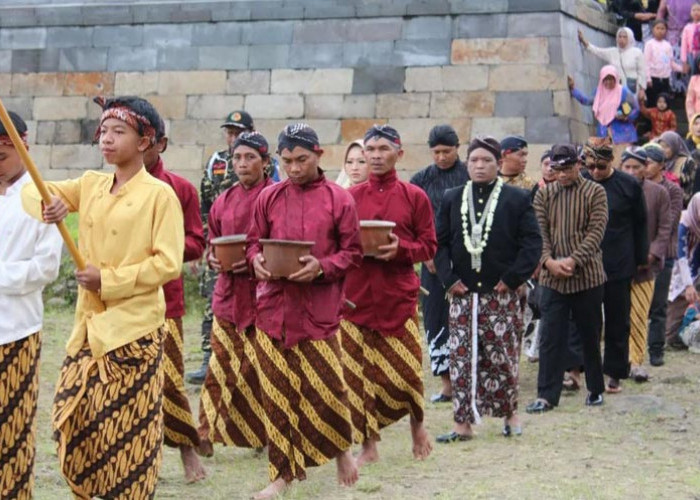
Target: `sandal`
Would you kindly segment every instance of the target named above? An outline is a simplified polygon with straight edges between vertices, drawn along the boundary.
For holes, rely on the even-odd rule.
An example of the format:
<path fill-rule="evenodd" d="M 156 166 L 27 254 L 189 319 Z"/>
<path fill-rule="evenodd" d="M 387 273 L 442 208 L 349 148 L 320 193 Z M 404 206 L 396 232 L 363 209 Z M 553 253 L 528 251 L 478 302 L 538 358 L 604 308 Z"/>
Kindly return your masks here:
<path fill-rule="evenodd" d="M 436 438 L 436 442 L 441 443 L 452 443 L 458 441 L 462 442 L 471 440 L 474 436 L 471 434 L 460 434 L 454 431 L 446 434 L 438 435 Z"/>
<path fill-rule="evenodd" d="M 620 381 L 616 379 L 610 378 L 606 387 L 606 392 L 612 394 L 620 393 L 622 390 L 622 388 L 620 384 Z"/>

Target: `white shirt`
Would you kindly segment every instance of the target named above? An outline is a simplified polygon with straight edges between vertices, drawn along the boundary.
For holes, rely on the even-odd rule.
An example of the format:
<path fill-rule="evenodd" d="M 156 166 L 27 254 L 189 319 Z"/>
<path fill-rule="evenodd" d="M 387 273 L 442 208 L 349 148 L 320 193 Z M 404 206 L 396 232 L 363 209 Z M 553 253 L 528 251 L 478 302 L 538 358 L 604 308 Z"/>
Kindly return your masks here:
<path fill-rule="evenodd" d="M 58 277 L 62 245 L 62 239 L 55 225 L 48 225 L 31 218 L 22 208 L 20 192 L 23 185 L 31 182 L 30 174 L 26 173 L 8 188 L 4 196 L 0 195 L 0 345 L 17 341 L 41 330 L 43 321 L 43 312 L 42 291 L 44 286 Z"/>
<path fill-rule="evenodd" d="M 620 49 L 616 46 L 604 48 L 601 48 L 589 43 L 587 50 L 616 67 L 622 84 L 626 84 L 627 78 L 635 79 L 639 87 L 646 89 L 647 85 L 647 70 L 643 52 L 638 47 L 631 47 L 624 50 Z"/>

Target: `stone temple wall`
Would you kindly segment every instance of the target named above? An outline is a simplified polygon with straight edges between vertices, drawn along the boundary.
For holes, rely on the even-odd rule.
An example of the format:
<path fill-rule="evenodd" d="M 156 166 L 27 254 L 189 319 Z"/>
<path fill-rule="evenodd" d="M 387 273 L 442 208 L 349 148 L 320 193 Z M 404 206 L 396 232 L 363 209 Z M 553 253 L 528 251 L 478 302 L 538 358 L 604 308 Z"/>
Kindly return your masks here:
<path fill-rule="evenodd" d="M 528 169 L 537 176 L 539 153 L 548 143 L 585 140 L 592 122 L 591 114 L 569 98 L 565 76 L 572 73 L 585 91 L 591 91 L 601 63 L 582 53 L 576 41 L 576 29 L 583 28 L 593 43 L 611 45 L 614 25 L 587 0 L 369 0 L 145 1 L 70 4 L 61 0 L 3 0 L 0 4 L 0 97 L 7 106 L 29 120 L 31 153 L 48 180 L 79 176 L 82 170 L 102 168 L 101 154 L 91 143 L 99 108 L 90 101 L 94 95 L 133 94 L 149 98 L 168 122 L 170 145 L 165 155 L 168 166 L 198 184 L 202 166 L 212 152 L 225 144 L 219 125 L 229 111 L 240 107 L 252 113 L 257 127 L 274 146 L 277 134 L 287 122 L 305 120 L 318 131 L 326 153 L 322 164 L 333 173 L 339 169 L 346 144 L 359 137 L 373 123 L 390 123 L 402 133 L 406 154 L 399 166 L 403 178 L 431 162 L 426 140 L 430 127 L 440 123 L 452 123 L 465 143 L 472 134 L 522 134 L 530 141 L 532 153 Z"/>

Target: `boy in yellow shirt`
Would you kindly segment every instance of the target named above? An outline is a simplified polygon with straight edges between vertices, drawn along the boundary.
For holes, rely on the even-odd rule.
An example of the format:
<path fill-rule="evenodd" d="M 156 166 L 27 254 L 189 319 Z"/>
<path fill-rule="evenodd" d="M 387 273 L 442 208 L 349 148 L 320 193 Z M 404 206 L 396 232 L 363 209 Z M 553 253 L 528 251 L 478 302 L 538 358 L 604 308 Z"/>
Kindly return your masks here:
<path fill-rule="evenodd" d="M 22 190 L 23 206 L 29 214 L 48 223 L 59 222 L 70 212 L 79 212 L 79 248 L 89 265 L 76 273 L 79 289 L 74 328 L 67 345 L 67 356 L 63 364 L 56 390 L 52 419 L 62 474 L 76 497 L 85 499 L 94 497 L 140 499 L 153 498 L 160 466 L 163 434 L 162 392 L 163 388 L 162 346 L 165 306 L 162 285 L 180 276 L 184 246 L 183 218 L 180 204 L 171 187 L 147 174 L 143 164 L 143 153 L 155 140 L 155 110 L 147 101 L 135 97 L 117 97 L 106 101 L 95 99 L 104 108 L 96 135 L 105 161 L 116 166 L 114 174 L 87 171 L 81 178 L 46 184 L 53 195 L 52 203 L 43 208 L 36 188 L 30 184 Z"/>

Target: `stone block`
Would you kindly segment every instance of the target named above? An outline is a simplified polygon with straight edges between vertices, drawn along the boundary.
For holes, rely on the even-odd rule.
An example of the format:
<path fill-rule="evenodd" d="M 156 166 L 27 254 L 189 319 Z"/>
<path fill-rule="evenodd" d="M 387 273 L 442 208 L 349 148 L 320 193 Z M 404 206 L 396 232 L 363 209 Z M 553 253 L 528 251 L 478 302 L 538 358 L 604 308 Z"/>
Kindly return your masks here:
<path fill-rule="evenodd" d="M 81 136 L 81 126 L 79 120 L 64 120 L 55 122 L 55 134 L 53 140 L 53 144 L 75 144 L 80 142 Z"/>
<path fill-rule="evenodd" d="M 461 143 L 468 143 L 470 136 L 471 120 L 467 118 L 449 119 L 451 120 L 430 118 L 408 119 L 400 118 L 402 119 L 390 119 L 388 123 L 395 128 L 400 133 L 403 144 L 417 144 L 424 145 L 428 148 L 427 141 L 431 129 L 437 125 L 448 124 L 454 128 L 459 138 Z"/>
<path fill-rule="evenodd" d="M 488 87 L 488 70 L 487 66 L 468 65 L 470 66 L 445 66 L 441 68 L 441 73 L 442 89 L 445 91 L 464 91 L 483 90 Z"/>
<path fill-rule="evenodd" d="M 325 19 L 330 18 L 334 19 L 341 18 L 351 18 L 356 16 L 356 9 L 354 5 L 340 4 L 342 5 L 328 5 L 320 4 L 311 6 L 307 5 L 304 9 L 304 18 L 309 19 Z"/>
<path fill-rule="evenodd" d="M 36 25 L 45 26 L 70 26 L 85 25 L 81 8 L 74 5 L 58 5 L 54 4 L 49 6 L 37 7 L 35 11 L 36 15 Z"/>
<path fill-rule="evenodd" d="M 446 15 L 450 13 L 450 5 L 448 0 L 415 0 L 407 5 L 407 16 Z"/>
<path fill-rule="evenodd" d="M 347 42 L 343 44 L 343 66 L 349 67 L 382 66 L 392 66 L 395 62 L 395 58 L 393 54 L 394 45 L 394 41 L 381 41 L 377 42 Z"/>
<path fill-rule="evenodd" d="M 191 24 L 152 24 L 143 26 L 143 46 L 166 48 L 177 48 L 192 47 L 193 28 Z"/>
<path fill-rule="evenodd" d="M 325 43 L 323 44 L 304 44 L 292 45 L 289 55 L 289 66 L 293 68 L 331 68 L 343 66 L 343 43 Z"/>
<path fill-rule="evenodd" d="M 449 64 L 450 56 L 450 40 L 446 39 L 435 39 L 431 40 L 400 40 L 395 43 L 395 52 L 396 60 L 395 64 L 403 66 L 432 66 Z"/>
<path fill-rule="evenodd" d="M 157 95 L 148 97 L 149 102 L 151 102 L 164 120 L 179 120 L 187 118 L 187 97 L 183 95 Z"/>
<path fill-rule="evenodd" d="M 171 21 L 171 14 L 173 9 L 165 9 L 156 3 L 150 4 L 139 4 L 131 5 L 131 9 L 134 23 L 137 24 L 166 23 Z"/>
<path fill-rule="evenodd" d="M 167 150 L 162 155 L 164 162 L 168 168 L 185 177 L 198 187 L 201 180 L 201 175 L 203 162 L 202 158 L 203 146 L 191 145 L 185 146 L 172 144 L 168 146 Z M 195 177 L 188 177 L 193 174 Z"/>
<path fill-rule="evenodd" d="M 310 119 L 315 118 L 326 118 L 330 119 L 334 118 L 338 118 L 342 116 L 343 104 L 343 95 L 308 95 L 304 97 L 305 103 L 305 117 Z"/>
<path fill-rule="evenodd" d="M 187 117 L 193 119 L 221 119 L 226 112 L 236 109 L 242 109 L 244 100 L 243 96 L 236 95 L 234 96 L 218 95 L 208 96 L 189 96 L 187 99 Z"/>
<path fill-rule="evenodd" d="M 195 25 L 192 32 L 192 46 L 211 46 L 236 45 L 240 43 L 241 39 L 241 34 L 242 28 L 240 23 L 230 22 L 219 22 L 215 23 L 204 23 Z"/>
<path fill-rule="evenodd" d="M 240 2 L 226 2 L 228 3 L 221 4 L 219 8 L 212 11 L 212 21 L 216 22 L 229 21 L 249 21 L 251 18 L 251 8 L 249 5 L 245 5 Z"/>
<path fill-rule="evenodd" d="M 555 37 L 548 37 L 548 47 L 549 63 L 559 65 L 564 64 L 564 55 L 563 42 L 561 38 Z"/>
<path fill-rule="evenodd" d="M 397 1 L 389 2 L 378 1 L 376 2 L 361 2 L 356 5 L 356 12 L 358 17 L 367 17 L 371 18 L 375 17 L 392 16 L 405 16 L 407 12 L 407 2 L 401 2 Z"/>
<path fill-rule="evenodd" d="M 167 48 L 157 48 L 157 70 L 180 70 L 197 69 L 200 62 L 200 57 L 198 48 L 194 47 L 167 47 Z"/>
<path fill-rule="evenodd" d="M 504 13 L 508 11 L 508 0 L 489 0 L 487 3 L 482 0 L 450 0 L 451 10 L 451 14 L 460 14 L 499 13 Z"/>
<path fill-rule="evenodd" d="M 226 94 L 257 94 L 270 92 L 270 84 L 271 72 L 268 70 L 259 70 L 257 71 L 229 71 L 227 75 L 227 81 Z"/>
<path fill-rule="evenodd" d="M 179 8 L 175 9 L 171 12 L 170 20 L 171 22 L 180 24 L 187 23 L 210 22 L 212 21 L 211 9 L 218 7 L 219 3 L 217 2 L 184 2 L 179 5 Z"/>
<path fill-rule="evenodd" d="M 533 91 L 531 92 L 500 92 L 496 94 L 495 116 L 500 117 L 510 117 L 553 116 L 554 112 L 552 91 Z"/>
<path fill-rule="evenodd" d="M 4 50 L 0 50 L 0 73 L 10 73 L 12 66 L 12 51 L 8 49 Z"/>
<path fill-rule="evenodd" d="M 12 80 L 10 94 L 14 96 L 59 96 L 63 94 L 63 89 L 65 81 L 65 75 L 61 73 L 31 73 L 23 74 L 17 73 L 12 75 Z"/>
<path fill-rule="evenodd" d="M 38 25 L 36 13 L 36 9 L 32 7 L 25 7 L 23 8 L 19 7 L 11 7 L 5 10 L 0 10 L 0 27 L 5 28 L 13 27 L 32 26 Z M 11 15 L 9 13 L 11 8 Z"/>
<path fill-rule="evenodd" d="M 560 28 L 561 24 L 561 14 L 558 12 L 532 12 L 530 13 L 523 13 L 516 15 L 510 15 L 508 19 L 508 37 L 512 38 L 523 37 L 539 37 L 556 36 L 561 34 Z"/>
<path fill-rule="evenodd" d="M 64 71 L 104 71 L 107 69 L 108 49 L 104 48 L 65 48 L 60 49 L 59 66 L 59 70 Z"/>
<path fill-rule="evenodd" d="M 256 2 L 252 4 L 250 8 L 251 11 L 250 16 L 251 20 L 291 19 L 302 19 L 304 12 L 303 6 L 299 5 L 290 5 L 277 2 L 268 1 L 266 2 Z"/>
<path fill-rule="evenodd" d="M 452 19 L 448 16 L 420 16 L 412 18 L 405 22 L 403 32 L 403 38 L 408 39 L 452 39 Z"/>
<path fill-rule="evenodd" d="M 349 22 L 345 20 L 325 20 L 321 21 L 306 21 L 296 24 L 293 35 L 293 44 L 323 43 L 340 42 L 346 41 L 347 29 Z"/>
<path fill-rule="evenodd" d="M 278 136 L 285 126 L 292 122 L 291 120 L 275 119 L 258 119 L 255 116 L 255 122 L 256 130 L 260 132 L 268 141 L 271 151 L 276 151 L 277 141 Z M 299 121 L 298 119 L 293 121 Z"/>
<path fill-rule="evenodd" d="M 110 71 L 151 71 L 156 69 L 157 65 L 157 57 L 158 49 L 154 47 L 109 47 L 108 54 L 107 69 Z"/>
<path fill-rule="evenodd" d="M 295 21 L 261 21 L 253 23 L 243 23 L 241 30 L 241 43 L 247 45 L 261 45 L 290 44 L 292 43 Z"/>
<path fill-rule="evenodd" d="M 208 94 L 224 94 L 226 86 L 226 71 L 173 71 L 169 72 L 159 72 L 158 93 L 162 95 L 175 94 L 191 95 Z"/>
<path fill-rule="evenodd" d="M 525 118 L 505 118 L 490 117 L 486 118 L 474 118 L 472 121 L 472 135 L 490 135 L 500 139 L 508 135 L 525 135 Z"/>
<path fill-rule="evenodd" d="M 418 145 L 408 144 L 403 147 L 404 152 L 403 156 L 396 165 L 398 175 L 401 180 L 408 182 L 413 175 L 419 170 L 429 165 L 433 162 L 430 150 L 426 145 Z"/>
<path fill-rule="evenodd" d="M 0 49 L 22 50 L 23 49 L 42 49 L 46 47 L 47 33 L 46 28 L 41 27 L 37 28 L 3 28 L 0 32 Z"/>
<path fill-rule="evenodd" d="M 283 68 L 288 67 L 290 52 L 290 45 L 257 45 L 249 47 L 249 60 L 248 65 L 249 69 L 260 69 Z"/>
<path fill-rule="evenodd" d="M 56 128 L 56 121 L 41 121 L 36 123 L 35 131 L 36 130 L 34 143 L 44 145 L 49 144 L 53 144 Z"/>
<path fill-rule="evenodd" d="M 76 95 L 92 97 L 96 95 L 114 95 L 115 77 L 114 73 L 89 72 L 87 73 L 66 73 L 63 92 L 63 95 L 70 96 Z"/>
<path fill-rule="evenodd" d="M 49 176 L 52 172 L 50 168 L 51 150 L 51 145 L 39 145 L 35 143 L 31 143 L 31 156 L 34 162 L 41 172 L 42 176 L 45 180 L 62 180 L 68 177 L 63 176 L 51 179 Z"/>
<path fill-rule="evenodd" d="M 363 118 L 375 116 L 376 102 L 376 95 L 344 95 L 343 99 L 342 109 L 340 117 L 344 118 Z"/>
<path fill-rule="evenodd" d="M 403 91 L 406 69 L 398 66 L 367 66 L 354 68 L 354 74 L 352 92 L 354 94 L 369 94 L 392 93 L 399 93 Z"/>
<path fill-rule="evenodd" d="M 94 118 L 90 119 L 84 119 L 80 120 L 81 131 L 81 135 L 80 142 L 84 144 L 91 144 L 94 140 L 95 132 L 99 126 L 100 118 Z M 91 106 L 89 109 L 99 110 L 99 106 Z"/>
<path fill-rule="evenodd" d="M 111 25 L 118 25 L 120 24 L 129 25 L 133 23 L 133 15 L 129 5 L 91 5 L 82 7 L 82 16 L 84 25 L 90 26 Z"/>
<path fill-rule="evenodd" d="M 87 98 L 79 96 L 67 97 L 36 97 L 34 101 L 33 116 L 35 120 L 77 120 L 85 117 L 87 110 Z"/>
<path fill-rule="evenodd" d="M 563 66 L 551 65 L 541 65 L 511 64 L 491 67 L 489 78 L 489 89 L 495 91 L 511 91 L 564 90 L 567 88 L 566 73 Z"/>
<path fill-rule="evenodd" d="M 12 56 L 10 67 L 10 71 L 14 73 L 51 72 L 59 71 L 59 51 L 62 49 L 28 49 L 26 50 L 11 50 Z"/>
<path fill-rule="evenodd" d="M 305 70 L 288 70 L 280 69 L 271 71 L 271 92 L 275 94 L 292 93 L 321 94 L 344 94 L 352 92 L 353 78 L 353 69 L 327 69 Z"/>
<path fill-rule="evenodd" d="M 347 30 L 344 35 L 346 40 L 352 42 L 366 42 L 393 41 L 401 39 L 404 27 L 404 21 L 399 17 L 393 17 L 391 18 L 365 19 L 357 19 L 349 20 L 346 25 Z"/>
<path fill-rule="evenodd" d="M 525 128 L 525 137 L 529 142 L 554 144 L 559 143 L 568 143 L 571 139 L 568 126 L 570 121 L 568 117 L 541 116 L 526 117 Z"/>
<path fill-rule="evenodd" d="M 453 34 L 455 38 L 504 38 L 507 36 L 508 22 L 508 16 L 505 14 L 486 14 L 484 15 L 466 15 L 458 16 L 455 20 Z"/>
<path fill-rule="evenodd" d="M 81 169 L 100 169 L 103 163 L 103 159 L 99 149 L 97 146 L 79 144 L 65 145 L 61 145 L 53 144 L 51 148 L 50 164 L 52 169 L 60 168 Z"/>
<path fill-rule="evenodd" d="M 341 133 L 342 141 L 346 144 L 355 140 L 363 138 L 367 130 L 375 124 L 386 124 L 388 120 L 380 118 L 373 119 L 372 117 L 368 119 L 343 119 L 341 122 Z"/>
<path fill-rule="evenodd" d="M 455 118 L 492 116 L 495 108 L 495 94 L 484 91 L 477 91 L 473 92 L 435 92 L 431 94 L 430 115 L 431 118 Z"/>
<path fill-rule="evenodd" d="M 573 111 L 572 100 L 569 91 L 554 91 L 553 94 L 553 107 L 554 115 L 563 116 L 572 116 L 572 109 Z"/>
<path fill-rule="evenodd" d="M 8 111 L 13 111 L 17 113 L 26 121 L 33 119 L 33 97 L 2 97 L 3 103 Z M 4 75 L 0 75 L 0 87 L 4 90 L 9 90 L 9 73 L 7 76 L 7 87 L 3 86 Z"/>
<path fill-rule="evenodd" d="M 66 48 L 89 47 L 93 46 L 92 45 L 94 27 L 51 27 L 47 29 L 47 46 L 55 48 Z"/>
<path fill-rule="evenodd" d="M 430 107 L 430 93 L 405 93 L 403 94 L 381 94 L 377 96 L 376 107 L 376 115 L 379 117 L 392 118 L 419 118 L 428 116 Z"/>
<path fill-rule="evenodd" d="M 324 152 L 320 162 L 325 174 L 326 178 L 332 181 L 336 180 L 344 163 L 346 144 L 321 144 Z"/>
<path fill-rule="evenodd" d="M 245 109 L 253 116 L 257 118 L 277 118 L 281 119 L 290 118 L 301 118 L 304 114 L 304 102 L 302 96 L 298 95 L 247 95 L 245 98 Z"/>
<path fill-rule="evenodd" d="M 92 45 L 95 47 L 115 47 L 138 46 L 144 45 L 144 27 L 141 25 L 131 26 L 127 25 L 109 26 L 98 26 L 94 27 Z"/>
<path fill-rule="evenodd" d="M 457 39 L 452 41 L 452 47 L 451 60 L 452 64 L 491 64 L 495 65 L 516 63 L 518 64 L 529 63 L 545 64 L 549 63 L 548 42 L 547 38 L 521 38 L 505 39 L 495 38 L 491 39 L 481 38 L 479 39 Z"/>
<path fill-rule="evenodd" d="M 510 12 L 517 13 L 539 12 L 548 11 L 556 11 L 562 8 L 562 5 L 565 5 L 569 2 L 561 2 L 561 0 L 508 0 L 508 8 Z"/>
<path fill-rule="evenodd" d="M 173 120 L 170 125 L 169 136 L 173 143 L 179 145 L 202 145 L 210 143 L 221 137 L 221 118 L 214 120 Z"/>
<path fill-rule="evenodd" d="M 335 144 L 340 140 L 341 134 L 341 120 L 317 119 L 311 119 L 309 120 L 304 120 L 309 126 L 315 130 L 318 135 L 321 144 Z"/>
<path fill-rule="evenodd" d="M 244 69 L 248 67 L 249 47 L 244 45 L 231 47 L 225 46 L 200 47 L 193 50 L 198 50 L 198 62 L 192 67 L 197 67 L 200 69 L 220 69 L 224 70 L 239 69 Z"/>
<path fill-rule="evenodd" d="M 140 72 L 117 72 L 115 75 L 115 95 L 145 95 L 154 94 L 158 91 L 159 73 L 155 72 L 144 73 Z"/>

